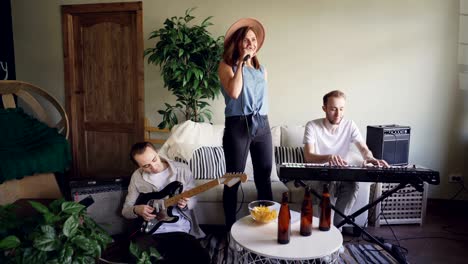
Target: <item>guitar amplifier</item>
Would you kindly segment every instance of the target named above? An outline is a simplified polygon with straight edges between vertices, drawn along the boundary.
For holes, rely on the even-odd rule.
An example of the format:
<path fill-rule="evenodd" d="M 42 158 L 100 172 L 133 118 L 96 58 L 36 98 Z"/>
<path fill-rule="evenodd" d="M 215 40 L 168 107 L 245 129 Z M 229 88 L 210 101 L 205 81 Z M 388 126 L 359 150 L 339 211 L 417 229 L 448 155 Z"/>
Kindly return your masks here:
<path fill-rule="evenodd" d="M 366 144 L 372 152 L 375 158 L 379 159 L 383 159 L 391 165 L 408 165 L 410 130 L 410 126 L 388 125 L 379 125 L 377 126 L 367 126 Z"/>
<path fill-rule="evenodd" d="M 71 196 L 73 200 L 78 202 L 90 197 L 91 197 L 94 202 L 90 203 L 87 209 L 88 215 L 99 225 L 111 235 L 120 234 L 125 233 L 131 225 L 131 221 L 124 218 L 121 213 L 127 192 L 128 180 L 118 179 L 103 181 L 74 181 L 70 182 Z"/>

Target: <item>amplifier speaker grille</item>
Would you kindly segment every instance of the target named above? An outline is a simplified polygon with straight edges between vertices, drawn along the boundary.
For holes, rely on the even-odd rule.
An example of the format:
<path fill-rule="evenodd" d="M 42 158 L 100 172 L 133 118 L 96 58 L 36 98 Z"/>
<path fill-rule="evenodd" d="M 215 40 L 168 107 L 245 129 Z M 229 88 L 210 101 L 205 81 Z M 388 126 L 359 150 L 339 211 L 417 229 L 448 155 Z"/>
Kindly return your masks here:
<path fill-rule="evenodd" d="M 425 183 L 423 192 L 418 192 L 412 186 L 408 186 L 384 200 L 374 208 L 374 212 L 369 213 L 372 222 L 377 226 L 381 225 L 404 224 L 422 224 L 425 214 L 427 199 L 427 183 Z M 376 158 L 385 160 L 391 165 L 407 165 L 409 158 L 410 126 L 388 125 L 379 125 L 377 126 L 367 126 L 367 132 L 366 143 Z M 377 199 L 382 193 L 392 189 L 398 185 L 394 183 L 376 183 L 371 186 L 371 201 Z"/>
<path fill-rule="evenodd" d="M 126 233 L 129 227 L 131 227 L 132 222 L 124 218 L 121 214 L 122 207 L 127 193 L 127 185 L 121 182 L 71 182 L 71 192 L 72 198 L 76 201 L 80 201 L 89 196 L 93 197 L 94 203 L 87 208 L 88 215 L 99 225 L 111 235 Z"/>
<path fill-rule="evenodd" d="M 366 143 L 376 158 L 385 160 L 392 165 L 404 165 L 408 164 L 410 132 L 410 127 L 406 126 L 392 125 L 379 125 L 377 126 L 367 126 L 367 132 Z"/>

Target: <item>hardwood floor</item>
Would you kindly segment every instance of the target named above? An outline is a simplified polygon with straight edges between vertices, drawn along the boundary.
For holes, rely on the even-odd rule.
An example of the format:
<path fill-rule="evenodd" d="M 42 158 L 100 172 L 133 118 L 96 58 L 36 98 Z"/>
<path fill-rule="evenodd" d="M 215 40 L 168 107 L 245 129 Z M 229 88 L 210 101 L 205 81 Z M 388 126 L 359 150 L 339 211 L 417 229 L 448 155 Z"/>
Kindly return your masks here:
<path fill-rule="evenodd" d="M 468 201 L 430 200 L 428 202 L 426 218 L 425 222 L 422 226 L 418 225 L 396 225 L 376 227 L 368 227 L 367 231 L 374 236 L 383 238 L 386 243 L 397 244 L 407 250 L 406 256 L 406 260 L 410 263 L 468 263 Z M 354 238 L 349 236 L 345 236 L 344 241 L 350 243 L 368 243 L 361 238 Z"/>

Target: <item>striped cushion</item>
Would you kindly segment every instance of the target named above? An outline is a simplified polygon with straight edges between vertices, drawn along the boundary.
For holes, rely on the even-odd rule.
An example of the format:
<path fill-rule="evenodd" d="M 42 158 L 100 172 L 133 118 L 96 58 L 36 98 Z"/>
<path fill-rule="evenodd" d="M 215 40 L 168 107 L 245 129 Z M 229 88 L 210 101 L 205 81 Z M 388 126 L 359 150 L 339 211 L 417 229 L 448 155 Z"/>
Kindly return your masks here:
<path fill-rule="evenodd" d="M 192 171 L 193 175 L 195 179 L 215 179 L 221 177 L 225 174 L 226 168 L 223 148 L 220 146 L 218 147 L 201 147 L 195 150 L 189 162 L 182 159 L 176 157 L 175 160 L 181 162 L 188 163 Z"/>
<path fill-rule="evenodd" d="M 275 149 L 275 158 L 276 164 L 289 163 L 304 163 L 304 148 L 302 147 L 288 147 L 276 146 Z"/>

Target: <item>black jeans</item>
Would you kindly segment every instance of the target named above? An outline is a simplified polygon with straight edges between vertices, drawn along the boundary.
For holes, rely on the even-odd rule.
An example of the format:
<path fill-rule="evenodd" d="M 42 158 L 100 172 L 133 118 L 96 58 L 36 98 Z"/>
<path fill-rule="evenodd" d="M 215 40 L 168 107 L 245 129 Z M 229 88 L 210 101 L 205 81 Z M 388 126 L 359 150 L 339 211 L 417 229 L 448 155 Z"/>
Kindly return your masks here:
<path fill-rule="evenodd" d="M 262 119 L 256 121 L 260 124 L 257 129 L 255 135 L 251 135 L 252 129 L 252 114 L 245 116 L 239 116 L 227 117 L 225 121 L 225 127 L 223 139 L 223 146 L 226 164 L 226 171 L 229 173 L 244 172 L 248 153 L 250 151 L 253 166 L 254 180 L 257 191 L 258 199 L 272 200 L 272 191 L 270 178 L 272 166 L 272 141 L 269 123 L 267 116 L 258 116 Z M 227 230 L 229 231 L 236 220 L 237 194 L 240 183 L 230 187 L 224 185 L 223 199 L 223 203 Z"/>
<path fill-rule="evenodd" d="M 197 239 L 191 235 L 183 232 L 171 232 L 152 235 L 141 234 L 133 241 L 143 250 L 148 250 L 150 246 L 156 248 L 163 258 L 163 259 L 156 263 L 170 264 L 191 263 L 196 263 L 209 264 L 211 260 L 208 252 L 202 247 Z"/>

